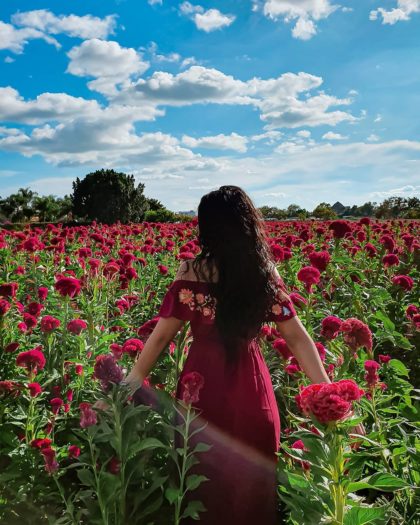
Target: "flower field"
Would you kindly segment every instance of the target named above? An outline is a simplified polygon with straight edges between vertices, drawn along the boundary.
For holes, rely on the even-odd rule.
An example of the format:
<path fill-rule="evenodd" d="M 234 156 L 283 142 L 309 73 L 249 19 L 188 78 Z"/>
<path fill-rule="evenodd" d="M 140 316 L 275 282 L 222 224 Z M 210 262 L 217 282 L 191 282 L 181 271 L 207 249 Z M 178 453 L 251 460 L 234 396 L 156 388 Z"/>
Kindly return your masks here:
<path fill-rule="evenodd" d="M 203 377 L 192 377 L 182 401 L 174 402 L 175 387 L 192 339 L 188 323 L 170 343 L 140 391 L 145 393 L 136 401 L 121 381 L 142 349 L 158 319 L 157 311 L 182 259 L 193 259 L 200 250 L 195 221 L 187 223 L 155 223 L 78 226 L 53 225 L 21 231 L 0 230 L 0 522 L 11 524 L 178 524 L 183 516 L 199 517 L 204 510 L 199 500 L 183 505 L 183 497 L 207 480 L 187 472 L 206 450 L 204 443 L 192 449 L 174 448 L 174 434 L 180 433 L 188 444 L 190 428 L 197 416 L 190 404 L 198 397 Z M 265 223 L 273 255 L 299 316 L 311 336 L 333 384 L 311 385 L 274 325 L 265 323 L 260 332 L 260 344 L 271 373 L 280 413 L 282 430 L 278 469 L 278 494 L 285 525 L 329 523 L 335 525 L 390 524 L 420 524 L 420 454 L 418 414 L 420 310 L 419 303 L 420 221 L 407 220 L 377 221 L 364 218 L 359 221 L 272 221 Z M 348 436 L 352 428 L 363 421 L 367 436 Z M 99 398 L 108 402 L 109 411 L 92 407 Z M 182 424 L 175 425 L 174 414 L 180 416 Z M 352 409 L 353 417 L 342 419 Z"/>

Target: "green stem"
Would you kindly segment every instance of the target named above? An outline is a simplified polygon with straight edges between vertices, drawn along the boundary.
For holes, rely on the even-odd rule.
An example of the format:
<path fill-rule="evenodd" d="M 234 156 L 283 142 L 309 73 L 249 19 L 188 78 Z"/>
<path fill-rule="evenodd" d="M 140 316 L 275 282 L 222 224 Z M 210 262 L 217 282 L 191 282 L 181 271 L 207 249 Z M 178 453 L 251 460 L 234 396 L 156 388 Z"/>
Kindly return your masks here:
<path fill-rule="evenodd" d="M 96 492 L 101 515 L 102 517 L 102 521 L 103 525 L 108 525 L 108 518 L 106 510 L 104 507 L 101 494 L 100 488 L 100 484 L 98 474 L 96 468 L 96 460 L 93 449 L 93 438 L 89 431 L 88 439 L 91 458 L 93 473 L 95 478 Z"/>
<path fill-rule="evenodd" d="M 177 499 L 175 503 L 175 525 L 179 525 L 181 517 L 181 509 L 184 493 L 185 495 L 184 487 L 186 471 L 187 454 L 188 446 L 188 439 L 189 433 L 190 419 L 191 405 L 187 405 L 187 411 L 185 421 L 185 434 L 183 435 L 184 445 L 183 447 L 182 462 L 180 474 L 180 483 L 178 495 Z"/>
<path fill-rule="evenodd" d="M 70 518 L 71 520 L 72 525 L 78 525 L 78 523 L 74 517 L 73 513 L 70 507 L 60 484 L 58 480 L 58 478 L 54 473 L 53 477 L 55 481 L 59 491 L 62 499 L 66 508 L 66 512 Z"/>

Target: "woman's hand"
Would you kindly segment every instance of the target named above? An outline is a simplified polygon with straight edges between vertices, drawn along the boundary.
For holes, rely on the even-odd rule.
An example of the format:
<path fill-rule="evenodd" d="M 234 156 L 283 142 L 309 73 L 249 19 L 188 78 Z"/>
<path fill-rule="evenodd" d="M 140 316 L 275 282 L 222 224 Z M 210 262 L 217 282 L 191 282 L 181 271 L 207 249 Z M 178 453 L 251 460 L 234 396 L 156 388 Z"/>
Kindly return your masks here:
<path fill-rule="evenodd" d="M 93 405 L 93 409 L 94 408 L 100 409 L 105 411 L 106 410 L 110 408 L 110 405 L 104 401 L 103 400 L 99 400 Z"/>

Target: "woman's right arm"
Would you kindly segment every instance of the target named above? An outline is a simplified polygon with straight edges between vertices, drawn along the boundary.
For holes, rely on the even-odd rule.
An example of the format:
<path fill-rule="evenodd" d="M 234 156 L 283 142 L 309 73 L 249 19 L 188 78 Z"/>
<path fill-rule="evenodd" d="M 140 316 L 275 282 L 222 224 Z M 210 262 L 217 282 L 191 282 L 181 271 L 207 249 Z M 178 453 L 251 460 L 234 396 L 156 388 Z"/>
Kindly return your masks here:
<path fill-rule="evenodd" d="M 325 370 L 324 366 L 314 342 L 308 333 L 298 316 L 295 316 L 290 319 L 276 323 L 277 329 L 287 344 L 290 351 L 296 358 L 300 366 L 308 378 L 314 383 L 332 383 Z"/>

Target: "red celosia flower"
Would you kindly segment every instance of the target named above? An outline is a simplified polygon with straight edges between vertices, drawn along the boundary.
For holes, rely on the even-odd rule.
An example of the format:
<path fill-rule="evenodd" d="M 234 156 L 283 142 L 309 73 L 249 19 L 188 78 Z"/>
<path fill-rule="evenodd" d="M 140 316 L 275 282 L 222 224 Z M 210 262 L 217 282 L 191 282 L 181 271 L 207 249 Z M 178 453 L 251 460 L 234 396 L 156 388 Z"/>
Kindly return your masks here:
<path fill-rule="evenodd" d="M 93 425 L 97 424 L 97 416 L 96 412 L 92 409 L 92 405 L 87 402 L 83 402 L 79 404 L 80 414 L 80 424 L 81 428 L 86 428 Z"/>
<path fill-rule="evenodd" d="M 49 474 L 51 474 L 57 471 L 59 467 L 59 465 L 57 461 L 56 460 L 56 454 L 54 450 L 50 447 L 46 447 L 41 449 L 41 454 L 43 455 L 45 463 L 45 468 Z"/>
<path fill-rule="evenodd" d="M 31 397 L 36 397 L 42 392 L 42 388 L 39 383 L 29 383 L 28 386 L 28 388 L 30 392 Z"/>
<path fill-rule="evenodd" d="M 30 445 L 34 448 L 40 449 L 50 447 L 51 443 L 52 445 L 52 440 L 48 438 L 35 438 L 37 439 L 33 439 L 30 443 Z"/>
<path fill-rule="evenodd" d="M 351 233 L 352 230 L 350 225 L 347 221 L 343 220 L 336 220 L 331 223 L 330 224 L 328 228 L 333 231 L 333 234 L 334 238 L 344 238 L 347 233 Z"/>
<path fill-rule="evenodd" d="M 26 312 L 22 314 L 24 315 L 23 316 L 24 324 L 26 325 L 27 329 L 31 329 L 35 327 L 36 326 L 38 321 L 36 317 Z"/>
<path fill-rule="evenodd" d="M 377 373 L 377 371 L 380 367 L 379 363 L 373 360 L 366 360 L 364 364 L 364 367 L 366 371 L 365 378 L 365 379 L 369 387 L 373 387 L 378 383 L 379 377 Z"/>
<path fill-rule="evenodd" d="M 319 283 L 320 279 L 320 273 L 318 269 L 312 266 L 307 266 L 302 268 L 301 268 L 297 274 L 297 277 L 299 281 L 303 282 L 308 293 L 312 293 L 312 285 Z"/>
<path fill-rule="evenodd" d="M 395 242 L 393 238 L 389 235 L 384 235 L 380 237 L 379 242 L 379 243 L 383 245 L 388 252 L 392 252 L 394 250 L 395 246 Z"/>
<path fill-rule="evenodd" d="M 325 271 L 327 266 L 331 259 L 331 257 L 328 251 L 322 251 L 318 252 L 313 252 L 309 254 L 309 258 L 311 265 L 319 270 L 320 272 Z"/>
<path fill-rule="evenodd" d="M 60 326 L 60 320 L 50 315 L 45 315 L 41 320 L 40 326 L 40 330 L 45 333 L 49 333 L 56 329 Z"/>
<path fill-rule="evenodd" d="M 335 339 L 338 335 L 343 321 L 339 318 L 335 316 L 328 316 L 322 320 L 321 325 L 321 335 L 327 339 L 331 340 Z"/>
<path fill-rule="evenodd" d="M 302 440 L 297 440 L 290 446 L 292 447 L 290 448 L 304 450 L 302 451 L 307 452 L 309 451 L 305 446 Z M 310 470 L 310 464 L 309 462 L 304 460 L 300 460 L 299 462 L 301 466 L 304 470 Z"/>
<path fill-rule="evenodd" d="M 16 342 L 11 342 L 4 348 L 4 352 L 9 353 L 11 353 L 15 351 L 19 348 L 20 344 Z"/>
<path fill-rule="evenodd" d="M 405 313 L 407 318 L 411 319 L 415 314 L 419 313 L 418 310 L 417 306 L 413 304 L 409 304 L 406 309 Z"/>
<path fill-rule="evenodd" d="M 168 267 L 162 264 L 159 264 L 158 267 L 159 272 L 163 275 L 166 275 L 168 272 Z"/>
<path fill-rule="evenodd" d="M 181 380 L 181 383 L 183 387 L 182 398 L 183 402 L 188 404 L 191 403 L 197 403 L 199 400 L 199 392 L 204 385 L 204 378 L 199 372 L 193 372 L 185 374 Z"/>
<path fill-rule="evenodd" d="M 76 319 L 69 321 L 67 325 L 67 330 L 71 333 L 75 335 L 79 335 L 83 330 L 87 329 L 87 324 L 84 320 L 80 319 Z"/>
<path fill-rule="evenodd" d="M 278 338 L 273 341 L 272 345 L 275 350 L 285 359 L 287 359 L 294 356 L 290 350 L 287 345 L 286 341 L 282 338 Z"/>
<path fill-rule="evenodd" d="M 373 342 L 372 339 L 372 334 L 368 326 L 361 321 L 355 318 L 349 318 L 343 322 L 339 330 L 344 333 L 344 340 L 347 345 L 354 351 L 361 347 L 365 347 L 369 351 L 371 351 Z"/>
<path fill-rule="evenodd" d="M 110 349 L 114 357 L 118 360 L 122 357 L 123 351 L 122 346 L 116 343 L 112 343 L 110 346 Z"/>
<path fill-rule="evenodd" d="M 96 357 L 94 368 L 94 378 L 101 380 L 102 387 L 106 390 L 109 388 L 109 383 L 111 382 L 117 384 L 121 382 L 124 376 L 122 369 L 118 365 L 115 358 L 112 354 L 103 354 Z"/>
<path fill-rule="evenodd" d="M 79 280 L 71 277 L 60 277 L 55 284 L 55 289 L 63 296 L 67 296 L 72 298 L 80 294 L 81 290 L 81 284 Z"/>
<path fill-rule="evenodd" d="M 312 384 L 306 387 L 303 387 L 299 394 L 295 397 L 297 403 L 302 412 L 306 415 L 312 414 L 322 423 L 327 423 L 333 421 L 340 421 L 348 415 L 352 407 L 351 402 L 358 399 L 363 395 L 364 391 L 358 388 L 356 384 L 351 380 L 345 380 L 343 385 L 341 381 L 330 383 L 326 383 Z"/>
<path fill-rule="evenodd" d="M 40 349 L 40 345 L 34 349 L 24 352 L 19 353 L 16 359 L 16 365 L 27 369 L 28 370 L 36 373 L 37 370 L 44 368 L 46 362 L 45 357 Z"/>
<path fill-rule="evenodd" d="M 307 300 L 298 293 L 296 292 L 291 292 L 289 295 L 291 300 L 296 307 L 303 308 L 306 304 L 307 306 Z"/>
<path fill-rule="evenodd" d="M 0 296 L 14 298 L 16 297 L 16 295 L 18 287 L 18 283 L 14 282 L 10 282 L 12 283 L 5 283 L 1 285 L 0 286 Z"/>
<path fill-rule="evenodd" d="M 293 376 L 295 374 L 300 371 L 300 367 L 295 364 L 288 364 L 284 369 L 286 373 Z"/>
<path fill-rule="evenodd" d="M 318 342 L 315 342 L 315 345 L 318 351 L 321 361 L 325 361 L 326 354 L 326 350 L 322 343 Z"/>
<path fill-rule="evenodd" d="M 39 287 L 38 290 L 38 297 L 40 301 L 44 302 L 46 299 L 48 295 L 48 291 L 49 291 L 47 287 Z"/>
<path fill-rule="evenodd" d="M 62 399 L 57 397 L 58 398 L 52 398 L 50 402 L 53 414 L 57 415 L 60 409 L 63 404 L 63 400 Z"/>
<path fill-rule="evenodd" d="M 120 471 L 121 462 L 120 461 L 116 456 L 113 456 L 109 462 L 107 466 L 107 470 L 112 474 L 117 475 Z"/>
<path fill-rule="evenodd" d="M 396 266 L 400 264 L 400 261 L 397 255 L 392 253 L 391 254 L 387 254 L 383 256 L 382 261 L 385 267 Z"/>
<path fill-rule="evenodd" d="M 75 367 L 75 371 L 76 375 L 80 375 L 79 376 L 83 375 L 83 365 L 81 364 L 76 364 Z"/>
<path fill-rule="evenodd" d="M 414 281 L 410 276 L 406 275 L 397 275 L 392 278 L 392 283 L 397 286 L 408 292 L 409 291 L 413 288 L 414 282 Z"/>
<path fill-rule="evenodd" d="M 387 363 L 391 360 L 391 356 L 390 355 L 386 355 L 380 354 L 378 356 L 380 362 L 383 363 Z"/>
<path fill-rule="evenodd" d="M 130 338 L 132 339 L 128 339 L 123 345 L 122 348 L 122 352 L 124 353 L 128 353 L 130 357 L 135 358 L 142 351 L 144 347 L 144 343 L 140 340 L 135 338 Z"/>
<path fill-rule="evenodd" d="M 78 446 L 74 445 L 70 445 L 68 449 L 68 457 L 71 458 L 76 458 L 80 456 L 81 450 Z"/>
<path fill-rule="evenodd" d="M 20 395 L 20 391 L 22 387 L 20 384 L 14 381 L 6 380 L 2 381 L 0 381 L 0 395 L 5 396 L 3 397 L 10 396 L 11 398 L 15 398 Z"/>
<path fill-rule="evenodd" d="M 11 308 L 11 304 L 6 300 L 4 299 L 0 299 L 0 317 L 5 315 L 10 308 Z"/>

